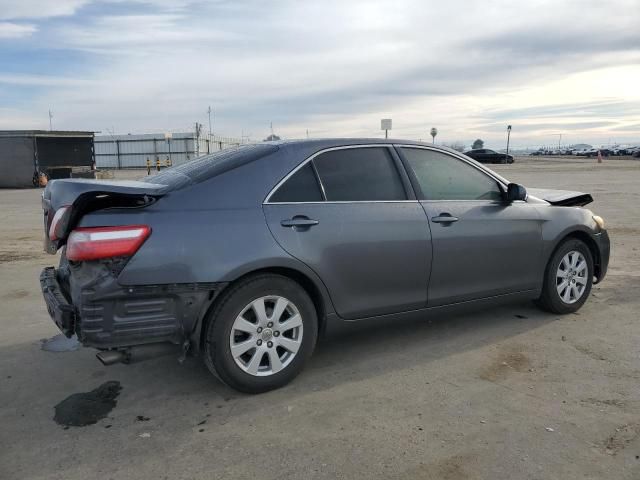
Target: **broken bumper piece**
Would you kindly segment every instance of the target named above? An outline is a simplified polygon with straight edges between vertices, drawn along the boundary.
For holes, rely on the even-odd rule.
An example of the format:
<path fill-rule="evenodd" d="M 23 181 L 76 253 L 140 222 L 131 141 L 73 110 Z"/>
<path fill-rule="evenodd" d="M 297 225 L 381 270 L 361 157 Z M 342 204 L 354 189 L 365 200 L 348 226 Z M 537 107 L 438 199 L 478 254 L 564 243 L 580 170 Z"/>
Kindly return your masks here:
<path fill-rule="evenodd" d="M 53 267 L 45 267 L 41 273 L 40 278 L 40 282 L 41 288 L 48 312 L 54 322 L 64 335 L 69 338 L 73 335 L 76 321 L 76 311 L 72 304 L 69 303 L 63 293 L 56 275 L 56 269 Z"/>

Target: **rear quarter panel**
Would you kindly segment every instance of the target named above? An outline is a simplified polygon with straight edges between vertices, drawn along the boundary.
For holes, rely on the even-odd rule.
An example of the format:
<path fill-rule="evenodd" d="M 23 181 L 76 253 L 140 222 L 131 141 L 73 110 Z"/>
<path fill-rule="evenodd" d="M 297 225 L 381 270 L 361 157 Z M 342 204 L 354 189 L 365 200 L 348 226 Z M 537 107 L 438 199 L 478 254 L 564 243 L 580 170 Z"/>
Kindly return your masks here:
<path fill-rule="evenodd" d="M 326 312 L 333 311 L 326 289 L 316 274 L 305 265 L 285 252 L 275 241 L 267 226 L 261 202 L 271 186 L 269 175 L 274 176 L 273 185 L 280 178 L 276 172 L 265 173 L 265 166 L 250 164 L 198 184 L 169 193 L 152 205 L 141 209 L 120 209 L 104 210 L 85 215 L 80 222 L 81 227 L 138 224 L 150 225 L 152 234 L 127 264 L 118 277 L 118 283 L 125 286 L 169 284 L 231 282 L 252 271 L 277 267 L 294 269 L 310 278 L 324 297 Z"/>

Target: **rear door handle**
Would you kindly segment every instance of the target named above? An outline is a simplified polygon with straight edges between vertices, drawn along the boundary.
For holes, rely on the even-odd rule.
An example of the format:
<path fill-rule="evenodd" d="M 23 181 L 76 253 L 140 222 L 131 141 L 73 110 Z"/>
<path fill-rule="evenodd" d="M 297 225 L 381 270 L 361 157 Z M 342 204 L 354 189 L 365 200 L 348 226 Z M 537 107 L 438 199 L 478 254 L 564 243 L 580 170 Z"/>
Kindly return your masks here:
<path fill-rule="evenodd" d="M 455 217 L 448 213 L 442 213 L 437 216 L 431 218 L 431 221 L 435 223 L 440 223 L 447 224 L 455 222 L 459 220 L 459 218 Z"/>
<path fill-rule="evenodd" d="M 281 225 L 284 227 L 297 227 L 308 228 L 315 225 L 319 224 L 319 220 L 310 219 L 305 216 L 296 216 L 291 219 L 286 219 L 281 221 Z"/>

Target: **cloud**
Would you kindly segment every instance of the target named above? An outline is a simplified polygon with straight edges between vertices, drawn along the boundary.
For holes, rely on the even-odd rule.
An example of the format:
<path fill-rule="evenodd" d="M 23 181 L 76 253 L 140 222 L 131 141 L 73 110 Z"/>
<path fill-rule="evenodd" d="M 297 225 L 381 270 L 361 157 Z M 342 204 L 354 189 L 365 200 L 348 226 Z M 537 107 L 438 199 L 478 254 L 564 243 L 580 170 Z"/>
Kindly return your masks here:
<path fill-rule="evenodd" d="M 73 15 L 80 7 L 89 3 L 89 0 L 0 0 L 0 19 L 22 19 L 26 18 L 31 19 Z"/>
<path fill-rule="evenodd" d="M 377 135 L 380 116 L 394 117 L 394 136 L 425 137 L 430 126 L 438 126 L 443 141 L 477 137 L 502 139 L 504 123 L 521 123 L 534 137 L 557 125 L 592 136 L 605 136 L 623 120 L 628 124 L 640 122 L 638 81 L 640 56 L 639 12 L 634 1 L 568 3 L 541 1 L 521 3 L 450 0 L 432 4 L 417 0 L 399 0 L 392 6 L 381 0 L 304 2 L 285 0 L 267 5 L 259 1 L 222 0 L 195 4 L 166 0 L 152 0 L 127 3 L 113 0 L 88 3 L 79 1 L 43 2 L 43 15 L 59 15 L 55 21 L 38 21 L 37 43 L 24 39 L 25 47 L 67 53 L 76 60 L 64 74 L 38 75 L 12 67 L 3 69 L 0 83 L 38 87 L 36 93 L 30 90 L 22 103 L 36 109 L 48 104 L 55 107 L 59 126 L 102 129 L 107 125 L 119 132 L 192 128 L 194 121 L 206 122 L 206 106 L 213 105 L 218 131 L 238 135 L 243 128 L 258 137 L 266 136 L 271 120 L 285 136 L 303 136 L 307 128 L 319 135 Z M 20 15 L 17 6 L 10 15 Z"/>
<path fill-rule="evenodd" d="M 41 75 L 15 74 L 4 74 L 0 73 L 0 84 L 5 84 L 21 86 L 48 86 L 77 87 L 86 86 L 92 84 L 89 81 L 76 78 L 60 77 Z"/>
<path fill-rule="evenodd" d="M 37 31 L 37 27 L 32 24 L 18 24 L 10 22 L 0 22 L 0 40 L 5 39 L 17 39 L 31 36 L 31 35 Z"/>

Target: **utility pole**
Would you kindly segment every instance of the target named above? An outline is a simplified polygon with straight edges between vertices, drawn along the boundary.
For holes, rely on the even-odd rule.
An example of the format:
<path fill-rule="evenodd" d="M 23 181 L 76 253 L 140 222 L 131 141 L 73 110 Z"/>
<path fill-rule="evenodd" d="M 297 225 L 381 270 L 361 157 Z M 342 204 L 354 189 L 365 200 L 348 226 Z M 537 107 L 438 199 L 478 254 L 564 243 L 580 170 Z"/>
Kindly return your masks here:
<path fill-rule="evenodd" d="M 270 124 L 270 128 L 271 134 L 272 140 L 273 138 L 273 134 L 274 136 L 273 129 L 273 123 L 271 120 Z"/>
<path fill-rule="evenodd" d="M 507 144 L 506 153 L 508 156 L 509 152 L 510 134 L 512 127 L 513 126 L 509 125 L 507 127 L 508 136 L 507 137 Z"/>
<path fill-rule="evenodd" d="M 48 113 L 50 126 L 50 131 L 52 131 L 52 122 L 53 114 L 51 110 L 49 109 Z"/>
<path fill-rule="evenodd" d="M 199 156 L 200 144 L 200 139 L 202 127 L 203 126 L 196 121 L 195 124 L 195 133 L 196 137 L 195 146 L 196 155 Z"/>
<path fill-rule="evenodd" d="M 208 115 L 209 125 L 209 136 L 211 139 L 212 135 L 212 123 L 211 116 L 213 111 L 211 107 L 212 106 L 209 106 L 207 111 Z"/>

